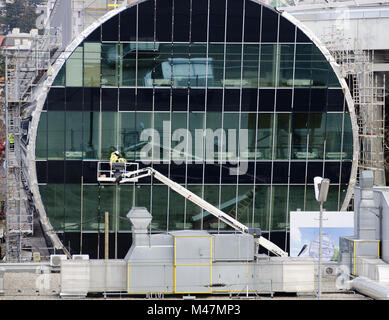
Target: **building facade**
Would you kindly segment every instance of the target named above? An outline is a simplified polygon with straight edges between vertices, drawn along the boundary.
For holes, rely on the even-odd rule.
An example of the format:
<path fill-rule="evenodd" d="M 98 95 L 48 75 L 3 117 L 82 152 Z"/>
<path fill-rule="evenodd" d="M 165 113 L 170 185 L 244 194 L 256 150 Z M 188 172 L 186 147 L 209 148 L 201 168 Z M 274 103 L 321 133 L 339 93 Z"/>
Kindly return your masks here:
<path fill-rule="evenodd" d="M 97 161 L 108 160 L 112 151 L 120 150 L 128 162 L 138 162 L 141 167 L 151 166 L 250 227 L 260 227 L 265 235 L 284 249 L 288 250 L 289 212 L 295 210 L 318 210 L 314 196 L 313 176 L 329 177 L 331 183 L 326 210 L 346 209 L 350 198 L 350 180 L 355 179 L 355 125 L 352 101 L 344 80 L 340 79 L 329 56 L 309 32 L 296 25 L 296 21 L 272 8 L 252 0 L 147 0 L 120 7 L 100 19 L 74 40 L 53 66 L 53 75 L 47 84 L 48 91 L 41 95 L 33 119 L 37 129 L 33 153 L 36 161 L 30 177 L 38 183 L 34 195 L 43 221 L 52 228 L 51 237 L 57 237 L 74 253 L 89 253 L 91 257 L 102 256 L 100 232 L 104 230 L 104 211 L 110 214 L 110 257 L 121 258 L 127 252 L 131 239 L 131 225 L 125 216 L 133 205 L 147 207 L 153 216 L 150 232 L 162 232 L 184 229 L 204 229 L 221 232 L 230 230 L 211 216 L 164 185 L 146 178 L 135 185 L 97 185 Z"/>

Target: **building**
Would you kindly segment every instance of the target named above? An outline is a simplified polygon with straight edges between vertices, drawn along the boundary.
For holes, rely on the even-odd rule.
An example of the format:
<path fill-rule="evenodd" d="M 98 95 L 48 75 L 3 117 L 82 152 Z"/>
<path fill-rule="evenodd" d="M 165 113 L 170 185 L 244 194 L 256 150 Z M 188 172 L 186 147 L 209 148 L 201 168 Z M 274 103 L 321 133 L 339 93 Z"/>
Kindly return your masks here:
<path fill-rule="evenodd" d="M 74 39 L 52 67 L 52 74 L 42 88 L 31 120 L 29 154 L 35 165 L 30 168 L 30 184 L 44 228 L 54 243 L 59 240 L 74 253 L 88 253 L 92 257 L 101 256 L 104 211 L 110 212 L 110 257 L 121 258 L 127 251 L 131 241 L 130 222 L 124 217 L 133 205 L 147 207 L 153 216 L 151 233 L 185 229 L 207 229 L 221 232 L 229 230 L 202 210 L 156 181 L 145 179 L 134 185 L 98 185 L 96 180 L 98 160 L 108 160 L 111 152 L 118 148 L 129 161 L 137 161 L 142 166 L 150 165 L 250 227 L 260 227 L 267 236 L 282 248 L 288 249 L 288 212 L 294 210 L 317 210 L 318 206 L 314 197 L 313 176 L 324 176 L 332 180 L 326 208 L 330 210 L 346 209 L 350 201 L 355 178 L 358 155 L 357 128 L 352 100 L 345 81 L 328 52 L 309 31 L 289 15 L 253 0 L 146 0 L 123 5 L 101 17 Z M 232 174 L 238 163 L 241 169 L 240 174 Z"/>

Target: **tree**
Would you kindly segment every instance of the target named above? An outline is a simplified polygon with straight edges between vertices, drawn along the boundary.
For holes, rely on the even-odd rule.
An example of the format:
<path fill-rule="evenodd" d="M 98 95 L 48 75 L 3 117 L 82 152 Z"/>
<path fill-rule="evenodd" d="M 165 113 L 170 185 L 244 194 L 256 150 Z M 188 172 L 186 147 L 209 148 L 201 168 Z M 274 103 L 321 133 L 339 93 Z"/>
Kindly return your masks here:
<path fill-rule="evenodd" d="M 8 28 L 8 30 L 12 30 L 14 28 L 20 28 L 21 32 L 29 32 L 33 28 L 35 28 L 36 18 L 37 20 L 37 15 L 35 11 L 37 4 L 41 3 L 41 0 L 14 0 L 14 3 L 6 3 L 5 12 L 5 16 L 1 17 L 0 23 L 5 24 Z"/>

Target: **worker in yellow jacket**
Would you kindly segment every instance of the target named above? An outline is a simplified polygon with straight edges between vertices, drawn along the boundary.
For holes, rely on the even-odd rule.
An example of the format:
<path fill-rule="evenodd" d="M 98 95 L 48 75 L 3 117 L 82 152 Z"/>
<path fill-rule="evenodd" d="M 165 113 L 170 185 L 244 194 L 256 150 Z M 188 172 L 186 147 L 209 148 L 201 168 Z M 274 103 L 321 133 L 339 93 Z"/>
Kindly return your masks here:
<path fill-rule="evenodd" d="M 14 149 L 14 145 L 15 139 L 13 134 L 11 133 L 10 133 L 8 138 L 9 142 L 9 146 L 12 151 Z"/>
<path fill-rule="evenodd" d="M 125 164 L 126 160 L 122 157 L 120 157 L 120 155 L 119 151 L 115 151 L 111 153 L 110 162 L 112 175 L 113 174 L 115 178 L 119 177 L 125 170 Z"/>

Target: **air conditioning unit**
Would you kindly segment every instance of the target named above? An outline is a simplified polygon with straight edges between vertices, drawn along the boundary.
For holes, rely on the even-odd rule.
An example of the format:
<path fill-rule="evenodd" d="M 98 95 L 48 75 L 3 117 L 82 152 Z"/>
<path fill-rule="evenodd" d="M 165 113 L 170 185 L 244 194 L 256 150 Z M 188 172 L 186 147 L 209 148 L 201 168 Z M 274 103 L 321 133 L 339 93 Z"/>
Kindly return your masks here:
<path fill-rule="evenodd" d="M 62 259 L 63 260 L 67 260 L 67 256 L 65 255 L 50 255 L 50 266 L 53 267 L 60 267 Z"/>
<path fill-rule="evenodd" d="M 335 266 L 324 266 L 323 269 L 323 275 L 326 276 L 332 276 L 330 275 L 336 276 L 337 272 L 337 267 Z"/>
<path fill-rule="evenodd" d="M 82 255 L 74 255 L 72 256 L 72 260 L 89 260 L 89 255 L 84 255 L 80 254 Z"/>

